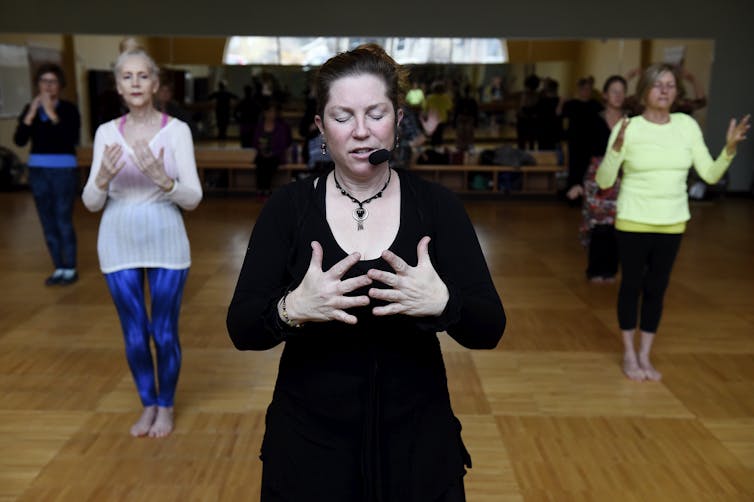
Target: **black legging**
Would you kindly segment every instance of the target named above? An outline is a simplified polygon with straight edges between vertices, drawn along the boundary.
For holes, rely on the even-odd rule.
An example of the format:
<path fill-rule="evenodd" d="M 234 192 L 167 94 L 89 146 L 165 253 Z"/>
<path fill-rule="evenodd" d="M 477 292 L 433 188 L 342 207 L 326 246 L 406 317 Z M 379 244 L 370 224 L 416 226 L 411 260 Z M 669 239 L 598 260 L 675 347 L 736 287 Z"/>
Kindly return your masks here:
<path fill-rule="evenodd" d="M 656 333 L 662 315 L 664 294 L 668 285 L 671 271 L 680 246 L 682 234 L 669 234 L 617 231 L 621 268 L 621 281 L 618 298 L 618 321 L 621 330 L 626 331 L 636 329 L 639 298 L 641 295 L 641 304 L 640 329 L 645 332 Z"/>

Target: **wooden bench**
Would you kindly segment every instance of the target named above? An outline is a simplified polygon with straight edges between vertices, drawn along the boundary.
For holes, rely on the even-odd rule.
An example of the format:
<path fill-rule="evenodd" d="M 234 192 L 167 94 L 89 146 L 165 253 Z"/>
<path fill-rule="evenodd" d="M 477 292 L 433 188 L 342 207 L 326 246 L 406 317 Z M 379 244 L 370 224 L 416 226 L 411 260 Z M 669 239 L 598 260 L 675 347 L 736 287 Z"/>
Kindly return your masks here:
<path fill-rule="evenodd" d="M 252 150 L 235 148 L 230 149 L 216 148 L 195 148 L 195 157 L 199 179 L 205 192 L 246 192 L 253 191 L 256 186 L 256 179 L 255 166 L 253 162 L 254 154 Z M 288 163 L 280 166 L 272 181 L 272 187 L 279 187 L 289 182 L 298 174 L 306 173 L 308 169 L 306 165 L 301 163 Z M 92 162 L 92 147 L 78 147 L 77 152 L 78 165 L 84 170 L 85 177 Z"/>
<path fill-rule="evenodd" d="M 425 178 L 437 182 L 458 193 L 501 193 L 501 173 L 521 173 L 521 193 L 530 194 L 538 194 L 555 193 L 557 188 L 556 178 L 558 173 L 564 172 L 564 167 L 557 164 L 556 152 L 531 152 L 538 165 L 517 167 L 509 166 L 465 164 L 437 165 L 413 165 L 410 169 Z M 208 192 L 218 191 L 227 192 L 252 192 L 256 186 L 256 176 L 253 161 L 254 152 L 248 149 L 198 148 L 195 152 L 198 174 L 204 190 Z M 280 165 L 273 181 L 273 187 L 279 187 L 289 182 L 296 177 L 309 171 L 305 164 L 297 163 Z M 79 147 L 78 152 L 78 162 L 80 167 L 89 169 L 93 155 L 91 147 Z M 476 173 L 489 177 L 491 185 L 483 189 L 472 189 L 470 183 Z"/>
<path fill-rule="evenodd" d="M 256 168 L 253 161 L 255 155 L 253 150 L 245 149 L 211 149 L 201 148 L 195 150 L 195 157 L 197 165 L 197 169 L 203 188 L 208 191 L 243 192 L 253 191 L 256 187 Z M 305 163 L 287 163 L 279 166 L 272 180 L 272 187 L 279 187 L 289 182 L 298 175 L 309 171 Z"/>
<path fill-rule="evenodd" d="M 420 173 L 423 177 L 441 184 L 458 193 L 499 193 L 504 191 L 501 187 L 501 175 L 519 173 L 521 177 L 520 181 L 521 189 L 515 192 L 530 194 L 554 194 L 557 190 L 557 177 L 559 173 L 565 172 L 565 167 L 558 164 L 558 154 L 554 151 L 529 151 L 537 164 L 533 166 L 524 166 L 478 165 L 474 156 L 467 164 L 434 165 L 418 164 L 412 165 L 411 170 Z M 480 174 L 488 180 L 488 186 L 484 188 L 472 188 L 473 176 Z"/>

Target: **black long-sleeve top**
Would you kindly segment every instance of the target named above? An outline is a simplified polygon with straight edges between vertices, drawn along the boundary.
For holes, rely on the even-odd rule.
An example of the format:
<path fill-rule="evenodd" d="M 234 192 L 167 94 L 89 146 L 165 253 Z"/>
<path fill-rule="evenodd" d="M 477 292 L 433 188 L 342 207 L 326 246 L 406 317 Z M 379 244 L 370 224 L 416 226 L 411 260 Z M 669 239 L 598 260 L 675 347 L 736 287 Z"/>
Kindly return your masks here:
<path fill-rule="evenodd" d="M 267 427 L 262 447 L 263 485 L 270 487 L 286 500 L 329 501 L 406 501 L 433 500 L 459 480 L 471 462 L 460 439 L 460 426 L 450 407 L 445 370 L 436 332 L 444 331 L 467 348 L 495 348 L 504 330 L 506 318 L 471 223 L 456 195 L 407 171 L 399 171 L 401 183 L 401 219 L 399 231 L 390 249 L 412 266 L 417 265 L 416 245 L 424 235 L 430 235 L 430 259 L 451 293 L 445 310 L 439 317 L 372 316 L 370 306 L 350 310 L 359 320 L 355 326 L 336 322 L 310 323 L 300 328 L 289 328 L 278 318 L 277 303 L 286 290 L 295 288 L 303 278 L 311 260 L 311 240 L 317 240 L 323 247 L 323 271 L 348 255 L 333 238 L 325 216 L 325 178 L 320 179 L 316 189 L 310 179 L 290 184 L 277 191 L 264 208 L 255 225 L 227 318 L 227 328 L 234 345 L 241 350 L 265 350 L 285 341 L 274 396 L 267 415 Z M 382 258 L 358 262 L 343 278 L 355 277 L 373 268 L 393 271 Z M 352 294 L 366 294 L 367 287 Z"/>
<path fill-rule="evenodd" d="M 30 105 L 26 105 L 19 117 L 17 126 L 14 136 L 14 143 L 19 146 L 25 146 L 31 138 L 31 154 L 76 154 L 76 146 L 79 142 L 81 122 L 79 111 L 73 103 L 60 99 L 56 105 L 55 111 L 60 121 L 56 124 L 49 120 L 43 121 L 38 110 L 33 119 L 31 125 L 26 125 L 23 120 L 28 112 Z"/>

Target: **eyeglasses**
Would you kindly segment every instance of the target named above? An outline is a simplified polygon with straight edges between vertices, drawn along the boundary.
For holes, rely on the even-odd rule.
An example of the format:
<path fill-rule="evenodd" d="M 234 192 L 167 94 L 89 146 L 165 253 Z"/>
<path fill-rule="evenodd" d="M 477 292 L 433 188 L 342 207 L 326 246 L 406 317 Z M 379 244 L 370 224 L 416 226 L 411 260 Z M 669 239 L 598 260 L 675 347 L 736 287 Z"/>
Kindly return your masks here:
<path fill-rule="evenodd" d="M 55 78 L 40 78 L 39 81 L 39 83 L 46 84 L 58 84 L 59 82 L 59 80 Z"/>

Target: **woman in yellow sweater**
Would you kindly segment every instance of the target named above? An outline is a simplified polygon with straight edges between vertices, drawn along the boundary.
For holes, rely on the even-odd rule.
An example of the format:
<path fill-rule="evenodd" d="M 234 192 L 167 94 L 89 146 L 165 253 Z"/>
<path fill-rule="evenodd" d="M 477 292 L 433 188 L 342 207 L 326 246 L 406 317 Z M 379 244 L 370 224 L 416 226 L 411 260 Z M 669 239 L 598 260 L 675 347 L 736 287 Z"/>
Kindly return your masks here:
<path fill-rule="evenodd" d="M 622 273 L 618 301 L 618 320 L 624 344 L 623 372 L 632 380 L 661 380 L 661 374 L 652 366 L 649 356 L 662 312 L 664 295 L 685 228 L 690 216 L 685 182 L 692 164 L 703 180 L 712 184 L 720 179 L 730 164 L 738 143 L 744 139 L 749 126 L 749 114 L 739 122 L 732 118 L 726 137 L 726 145 L 716 160 L 712 158 L 706 146 L 699 126 L 689 115 L 669 112 L 677 95 L 677 81 L 672 65 L 656 64 L 646 69 L 637 85 L 637 94 L 645 108 L 642 114 L 631 119 L 625 119 L 613 128 L 605 156 L 596 176 L 597 184 L 603 189 L 612 186 L 621 167 L 623 174 L 618 198 L 616 224 Z M 640 345 L 638 355 L 633 342 L 639 312 Z"/>

